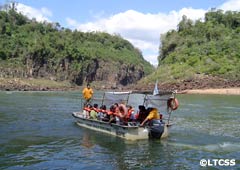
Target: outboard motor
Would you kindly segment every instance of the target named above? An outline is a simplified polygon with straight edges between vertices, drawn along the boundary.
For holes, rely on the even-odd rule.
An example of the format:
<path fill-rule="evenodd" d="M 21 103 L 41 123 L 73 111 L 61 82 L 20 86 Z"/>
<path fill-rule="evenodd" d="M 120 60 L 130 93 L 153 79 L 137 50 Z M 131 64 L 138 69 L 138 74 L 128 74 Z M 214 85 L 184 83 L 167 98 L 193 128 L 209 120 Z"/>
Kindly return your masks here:
<path fill-rule="evenodd" d="M 161 122 L 161 120 L 155 119 L 153 121 L 152 119 L 149 123 L 149 137 L 152 138 L 156 139 L 160 139 L 164 131 L 164 127 L 165 123 Z"/>

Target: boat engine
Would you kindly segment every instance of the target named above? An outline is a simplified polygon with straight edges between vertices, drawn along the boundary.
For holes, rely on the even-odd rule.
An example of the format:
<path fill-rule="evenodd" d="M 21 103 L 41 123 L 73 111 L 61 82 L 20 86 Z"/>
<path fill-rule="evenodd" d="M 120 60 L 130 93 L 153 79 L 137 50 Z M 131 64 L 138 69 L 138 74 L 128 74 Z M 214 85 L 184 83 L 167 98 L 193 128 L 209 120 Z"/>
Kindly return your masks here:
<path fill-rule="evenodd" d="M 149 123 L 149 137 L 155 139 L 160 139 L 164 131 L 164 127 L 165 123 L 164 123 L 159 120 L 151 120 Z"/>

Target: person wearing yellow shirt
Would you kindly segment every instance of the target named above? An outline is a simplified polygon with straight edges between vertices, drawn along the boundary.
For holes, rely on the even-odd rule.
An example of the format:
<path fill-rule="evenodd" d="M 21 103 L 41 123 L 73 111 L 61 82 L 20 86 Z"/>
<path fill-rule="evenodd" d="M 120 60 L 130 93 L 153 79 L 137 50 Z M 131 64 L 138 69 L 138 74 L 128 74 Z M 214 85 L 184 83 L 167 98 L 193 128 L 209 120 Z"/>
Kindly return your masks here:
<path fill-rule="evenodd" d="M 88 102 L 89 104 L 91 100 L 94 92 L 93 91 L 93 90 L 90 86 L 90 84 L 87 84 L 87 87 L 84 88 L 82 92 L 83 96 L 85 100 L 84 107 Z"/>
<path fill-rule="evenodd" d="M 160 119 L 160 116 L 157 109 L 155 108 L 150 108 L 150 111 L 148 115 L 145 119 L 140 125 L 141 126 L 142 126 L 148 121 L 155 119 Z"/>

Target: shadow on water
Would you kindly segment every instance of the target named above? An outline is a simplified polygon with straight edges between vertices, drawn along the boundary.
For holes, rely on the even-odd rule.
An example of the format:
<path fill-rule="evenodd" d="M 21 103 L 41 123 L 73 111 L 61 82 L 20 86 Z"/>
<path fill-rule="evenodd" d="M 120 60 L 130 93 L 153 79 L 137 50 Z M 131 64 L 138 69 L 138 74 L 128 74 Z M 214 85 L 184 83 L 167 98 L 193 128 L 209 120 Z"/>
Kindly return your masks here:
<path fill-rule="evenodd" d="M 87 129 L 83 129 L 83 136 L 81 144 L 89 151 L 96 156 L 95 154 L 98 153 L 98 148 L 102 148 L 101 153 L 107 153 L 107 157 L 105 154 L 105 160 L 100 159 L 99 163 L 95 158 L 96 164 L 95 166 L 101 162 L 106 163 L 106 168 L 112 168 L 107 166 L 110 162 L 113 167 L 120 169 L 199 169 L 199 161 L 204 158 L 210 158 L 214 159 L 218 158 L 227 159 L 237 159 L 239 154 L 240 146 L 240 142 L 227 142 L 219 143 L 215 140 L 215 144 L 202 144 L 180 143 L 175 141 L 174 138 L 169 138 L 161 141 L 157 140 L 151 140 L 129 141 L 124 140 L 117 137 L 112 137 L 112 136 L 99 133 Z M 85 168 L 90 169 L 87 165 Z"/>
<path fill-rule="evenodd" d="M 173 153 L 170 148 L 166 148 L 167 143 L 163 141 L 155 140 L 149 140 L 129 141 L 116 137 L 106 134 L 98 133 L 91 130 L 85 129 L 81 129 L 83 133 L 81 144 L 84 148 L 92 153 L 95 157 L 94 162 L 94 167 L 98 166 L 105 163 L 105 169 L 142 169 L 151 168 L 155 166 L 158 167 L 162 165 L 172 163 L 167 161 L 171 157 Z M 100 160 L 96 159 L 96 155 L 100 154 Z M 86 167 L 84 168 L 90 169 L 90 167 Z M 89 154 L 88 157 L 92 157 Z M 157 155 L 158 159 L 155 159 Z M 102 155 L 104 152 L 105 156 Z M 103 159 L 101 158 L 106 157 Z"/>

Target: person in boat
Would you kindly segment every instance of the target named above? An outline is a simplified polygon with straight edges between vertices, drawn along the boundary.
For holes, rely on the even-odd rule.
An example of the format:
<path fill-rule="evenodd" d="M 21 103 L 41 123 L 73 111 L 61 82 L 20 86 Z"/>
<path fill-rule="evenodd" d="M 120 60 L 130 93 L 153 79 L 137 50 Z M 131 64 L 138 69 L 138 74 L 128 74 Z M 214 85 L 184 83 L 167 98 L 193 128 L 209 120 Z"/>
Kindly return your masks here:
<path fill-rule="evenodd" d="M 91 88 L 89 83 L 88 82 L 87 87 L 84 88 L 82 92 L 83 96 L 85 100 L 84 105 L 85 106 L 89 103 L 90 103 L 91 100 L 94 92 L 93 93 L 93 89 Z"/>
<path fill-rule="evenodd" d="M 90 119 L 92 119 L 97 120 L 98 110 L 98 104 L 94 104 L 92 110 L 90 112 Z"/>
<path fill-rule="evenodd" d="M 98 117 L 98 120 L 103 120 L 106 116 L 106 105 L 102 105 L 99 110 L 97 117 Z"/>
<path fill-rule="evenodd" d="M 131 105 L 127 105 L 127 113 L 128 111 L 126 118 L 126 120 L 125 121 L 127 122 L 135 120 L 134 119 L 134 109 Z"/>
<path fill-rule="evenodd" d="M 109 120 L 109 123 L 116 123 L 116 115 L 114 114 L 115 112 L 115 106 L 116 108 L 115 104 L 110 106 L 110 111 L 107 115 L 107 119 Z"/>
<path fill-rule="evenodd" d="M 115 111 L 115 115 L 117 116 L 116 120 L 119 121 L 120 125 L 122 123 L 126 123 L 127 115 L 128 117 L 128 112 L 127 107 L 123 104 L 119 104 L 115 103 L 114 106 L 115 106 L 115 110 L 113 111 Z"/>
<path fill-rule="evenodd" d="M 87 104 L 85 108 L 84 106 L 83 113 L 82 111 L 83 115 L 84 118 L 89 118 L 90 117 L 90 113 L 92 109 L 92 108 L 91 104 Z"/>
<path fill-rule="evenodd" d="M 147 109 L 149 112 L 149 114 L 145 119 L 140 125 L 140 126 L 144 126 L 146 122 L 148 122 L 152 120 L 160 120 L 160 116 L 158 112 L 158 109 L 156 108 L 149 108 Z"/>
<path fill-rule="evenodd" d="M 149 113 L 145 107 L 144 105 L 139 105 L 138 109 L 139 109 L 138 113 L 137 113 L 135 118 L 137 122 L 141 123 L 140 124 L 145 120 Z"/>

